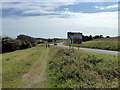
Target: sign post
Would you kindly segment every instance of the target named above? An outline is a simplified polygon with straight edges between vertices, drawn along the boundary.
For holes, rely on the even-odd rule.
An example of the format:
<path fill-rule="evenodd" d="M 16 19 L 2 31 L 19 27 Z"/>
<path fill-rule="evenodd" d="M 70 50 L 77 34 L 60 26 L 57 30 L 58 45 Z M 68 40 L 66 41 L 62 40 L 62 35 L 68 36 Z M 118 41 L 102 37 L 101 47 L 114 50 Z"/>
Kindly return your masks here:
<path fill-rule="evenodd" d="M 79 43 L 78 45 L 78 50 L 79 48 Z"/>

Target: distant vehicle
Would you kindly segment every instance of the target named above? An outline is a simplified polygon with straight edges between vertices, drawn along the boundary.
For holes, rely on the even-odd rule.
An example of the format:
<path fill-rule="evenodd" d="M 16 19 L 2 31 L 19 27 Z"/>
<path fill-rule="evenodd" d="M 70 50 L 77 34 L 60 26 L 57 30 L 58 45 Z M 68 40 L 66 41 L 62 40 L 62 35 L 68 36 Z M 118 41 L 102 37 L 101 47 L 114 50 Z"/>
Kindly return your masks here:
<path fill-rule="evenodd" d="M 54 46 L 58 44 L 56 43 L 54 43 Z"/>

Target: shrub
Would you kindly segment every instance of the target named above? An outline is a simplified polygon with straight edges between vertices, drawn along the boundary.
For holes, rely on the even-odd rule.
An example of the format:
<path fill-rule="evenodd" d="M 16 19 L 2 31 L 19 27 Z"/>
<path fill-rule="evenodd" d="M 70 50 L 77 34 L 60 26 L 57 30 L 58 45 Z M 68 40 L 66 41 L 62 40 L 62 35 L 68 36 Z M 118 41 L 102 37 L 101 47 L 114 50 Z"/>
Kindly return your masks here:
<path fill-rule="evenodd" d="M 20 49 L 32 48 L 30 47 L 32 47 L 31 43 L 27 41 L 25 42 L 26 41 L 21 41 Z"/>
<path fill-rule="evenodd" d="M 119 72 L 117 64 L 119 62 L 115 61 L 118 59 L 116 58 L 115 57 L 113 61 L 108 55 L 108 58 L 104 57 L 104 54 L 103 57 L 99 56 L 100 55 L 84 52 L 82 51 L 80 52 L 76 50 L 72 49 L 68 50 L 70 49 L 59 48 L 61 49 L 53 48 L 57 50 L 53 50 L 52 53 L 55 53 L 52 58 L 51 56 L 48 63 L 48 74 L 50 82 L 50 87 L 54 88 L 58 87 L 56 88 L 109 88 L 113 87 L 113 82 L 115 83 L 114 86 L 114 87 L 118 87 L 118 81 L 117 81 L 119 76 Z"/>
<path fill-rule="evenodd" d="M 26 35 L 19 35 L 18 37 L 17 35 L 17 40 L 19 40 L 24 44 L 26 45 L 24 46 L 29 45 L 31 45 L 27 47 L 36 46 L 37 44 L 37 40 L 36 39 Z"/>
<path fill-rule="evenodd" d="M 29 48 L 37 45 L 37 40 L 34 38 L 24 35 L 20 35 L 16 38 L 18 39 L 13 39 L 9 37 L 2 37 L 2 53 L 14 51 L 16 50 Z"/>
<path fill-rule="evenodd" d="M 8 52 L 9 52 L 20 49 L 20 41 L 19 40 L 15 40 L 9 37 L 3 37 L 2 40 L 2 51 L 3 53 Z"/>

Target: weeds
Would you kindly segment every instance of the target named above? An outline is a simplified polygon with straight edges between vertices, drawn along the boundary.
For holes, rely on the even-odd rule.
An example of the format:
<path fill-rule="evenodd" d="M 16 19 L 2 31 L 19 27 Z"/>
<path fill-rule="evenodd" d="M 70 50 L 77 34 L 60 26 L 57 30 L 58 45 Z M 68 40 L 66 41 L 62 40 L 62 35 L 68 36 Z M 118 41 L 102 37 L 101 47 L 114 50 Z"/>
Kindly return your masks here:
<path fill-rule="evenodd" d="M 117 82 L 119 74 L 117 64 L 117 58 L 114 57 L 112 61 L 109 57 L 108 55 L 108 61 L 106 58 L 102 57 L 89 53 L 83 52 L 84 51 L 79 51 L 72 49 L 66 49 L 60 48 L 62 49 L 54 48 L 57 50 L 51 51 L 55 53 L 52 58 L 51 57 L 48 63 L 48 65 L 49 87 L 66 88 L 107 88 L 118 87 L 118 82 Z M 114 85 L 113 83 L 114 81 Z"/>

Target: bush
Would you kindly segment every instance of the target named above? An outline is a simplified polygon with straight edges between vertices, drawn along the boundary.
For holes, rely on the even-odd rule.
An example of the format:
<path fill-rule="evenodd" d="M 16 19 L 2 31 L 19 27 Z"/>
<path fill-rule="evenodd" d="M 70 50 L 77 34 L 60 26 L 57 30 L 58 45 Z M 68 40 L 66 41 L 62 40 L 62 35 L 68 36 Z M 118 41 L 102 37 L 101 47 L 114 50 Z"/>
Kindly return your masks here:
<path fill-rule="evenodd" d="M 9 37 L 3 37 L 2 40 L 2 53 L 9 52 L 20 49 L 20 44 L 21 46 L 20 42 L 21 43 L 19 40 L 15 40 Z"/>
<path fill-rule="evenodd" d="M 24 35 L 20 35 L 16 38 L 18 39 L 13 39 L 9 37 L 2 37 L 2 53 L 14 51 L 16 50 L 29 48 L 37 45 L 37 40 L 31 37 Z"/>
<path fill-rule="evenodd" d="M 37 40 L 36 39 L 26 35 L 21 35 L 17 36 L 17 39 L 15 40 L 20 40 L 21 42 L 25 44 L 25 46 L 28 45 L 28 47 L 35 46 L 37 45 Z"/>
<path fill-rule="evenodd" d="M 105 88 L 118 87 L 118 81 L 119 73 L 117 61 L 119 61 L 115 57 L 111 59 L 109 55 L 108 58 L 105 58 L 108 56 L 104 56 L 104 54 L 101 58 L 101 55 L 97 54 L 87 53 L 88 52 L 79 51 L 72 49 L 63 49 L 65 48 L 58 49 L 54 47 L 52 50 L 52 53 L 56 53 L 51 57 L 50 58 L 48 64 L 48 74 L 50 83 L 49 84 L 50 86 L 48 87 L 53 88 L 89 88 Z"/>
<path fill-rule="evenodd" d="M 31 48 L 32 46 L 30 42 L 26 41 L 27 42 L 21 41 L 20 49 L 22 49 Z"/>

